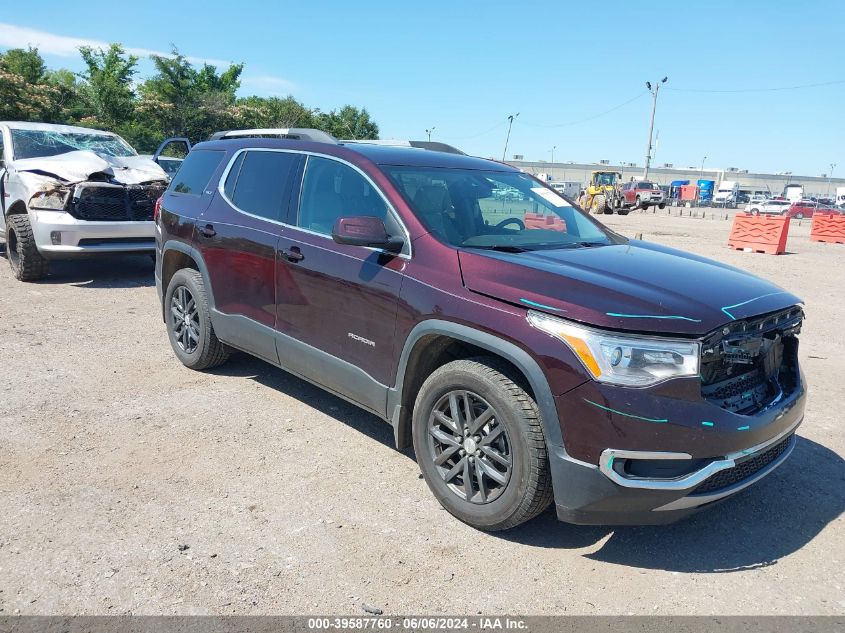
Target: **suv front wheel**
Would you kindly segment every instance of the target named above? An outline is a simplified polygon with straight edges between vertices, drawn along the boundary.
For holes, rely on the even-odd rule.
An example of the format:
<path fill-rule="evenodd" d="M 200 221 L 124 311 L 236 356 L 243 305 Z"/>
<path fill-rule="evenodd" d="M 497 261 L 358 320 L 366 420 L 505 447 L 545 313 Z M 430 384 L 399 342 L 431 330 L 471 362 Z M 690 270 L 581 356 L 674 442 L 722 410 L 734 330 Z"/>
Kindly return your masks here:
<path fill-rule="evenodd" d="M 226 361 L 229 355 L 229 348 L 218 339 L 214 332 L 210 317 L 210 312 L 202 275 L 195 269 L 181 269 L 174 274 L 170 281 L 166 292 L 164 305 L 168 336 L 172 347 L 176 355 L 183 364 L 191 369 L 202 370 L 215 367 Z"/>
<path fill-rule="evenodd" d="M 543 512 L 551 502 L 552 490 L 548 456 L 538 408 L 530 394 L 512 379 L 512 368 L 495 358 L 481 357 L 472 359 L 454 361 L 439 368 L 424 382 L 416 399 L 413 416 L 413 442 L 417 460 L 428 486 L 445 509 L 462 521 L 479 529 L 491 531 L 513 528 Z"/>

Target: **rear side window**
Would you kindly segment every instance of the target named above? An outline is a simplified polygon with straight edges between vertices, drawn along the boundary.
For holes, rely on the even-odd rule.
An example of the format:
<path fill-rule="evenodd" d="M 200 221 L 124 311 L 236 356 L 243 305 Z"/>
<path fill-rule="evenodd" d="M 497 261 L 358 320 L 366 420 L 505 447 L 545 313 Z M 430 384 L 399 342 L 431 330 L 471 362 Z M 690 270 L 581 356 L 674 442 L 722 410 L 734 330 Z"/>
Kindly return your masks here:
<path fill-rule="evenodd" d="M 195 150 L 190 152 L 183 162 L 174 177 L 169 188 L 171 192 L 196 195 L 202 194 L 220 163 L 225 153 L 221 150 Z"/>
<path fill-rule="evenodd" d="M 300 158 L 298 154 L 270 151 L 248 151 L 243 153 L 235 160 L 224 184 L 224 192 L 234 206 L 244 212 L 275 221 L 282 221 L 288 202 L 291 184 L 295 176 Z"/>

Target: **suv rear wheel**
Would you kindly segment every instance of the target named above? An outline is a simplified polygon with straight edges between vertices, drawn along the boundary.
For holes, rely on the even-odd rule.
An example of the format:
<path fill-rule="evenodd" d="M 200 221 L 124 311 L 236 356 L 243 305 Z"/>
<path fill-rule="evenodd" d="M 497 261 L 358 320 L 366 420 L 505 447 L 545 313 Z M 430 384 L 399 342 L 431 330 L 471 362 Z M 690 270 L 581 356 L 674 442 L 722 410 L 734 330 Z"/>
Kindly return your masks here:
<path fill-rule="evenodd" d="M 191 369 L 202 370 L 216 367 L 227 360 L 230 350 L 216 336 L 213 329 L 203 278 L 199 272 L 193 269 L 181 269 L 174 274 L 169 283 L 165 296 L 165 315 L 169 340 L 176 355 L 183 364 Z"/>
<path fill-rule="evenodd" d="M 492 531 L 512 528 L 542 513 L 551 502 L 552 492 L 549 462 L 538 409 L 532 397 L 510 377 L 510 368 L 495 358 L 482 357 L 451 362 L 437 369 L 423 384 L 416 400 L 413 416 L 413 442 L 417 460 L 427 484 L 443 507 L 460 520 L 479 529 Z"/>
<path fill-rule="evenodd" d="M 15 278 L 21 281 L 36 281 L 47 276 L 49 269 L 49 262 L 39 252 L 36 245 L 30 221 L 27 214 L 14 214 L 7 217 L 6 222 L 6 246 L 7 256 Z"/>

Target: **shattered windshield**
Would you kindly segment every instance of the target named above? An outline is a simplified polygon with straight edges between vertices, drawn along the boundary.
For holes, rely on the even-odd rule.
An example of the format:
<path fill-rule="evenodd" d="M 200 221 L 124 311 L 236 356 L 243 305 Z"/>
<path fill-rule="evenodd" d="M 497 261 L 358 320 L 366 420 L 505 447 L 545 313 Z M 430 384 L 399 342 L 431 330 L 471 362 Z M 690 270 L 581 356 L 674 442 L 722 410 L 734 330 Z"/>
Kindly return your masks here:
<path fill-rule="evenodd" d="M 88 150 L 102 155 L 124 157 L 135 156 L 136 152 L 121 137 L 99 133 L 63 132 L 44 130 L 11 129 L 13 152 L 16 159 L 38 158 L 54 156 L 78 150 Z"/>

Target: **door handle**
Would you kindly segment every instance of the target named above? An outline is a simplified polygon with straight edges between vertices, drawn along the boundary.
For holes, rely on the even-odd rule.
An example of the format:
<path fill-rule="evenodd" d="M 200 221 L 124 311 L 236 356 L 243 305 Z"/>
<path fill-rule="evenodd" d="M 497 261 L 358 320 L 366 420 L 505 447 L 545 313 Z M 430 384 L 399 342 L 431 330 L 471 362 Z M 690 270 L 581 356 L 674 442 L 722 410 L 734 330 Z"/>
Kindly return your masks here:
<path fill-rule="evenodd" d="M 216 231 L 214 229 L 212 224 L 207 224 L 199 230 L 201 234 L 206 237 L 212 237 L 216 235 Z"/>
<path fill-rule="evenodd" d="M 288 250 L 280 250 L 280 254 L 289 261 L 295 263 L 302 261 L 305 257 L 298 246 L 293 246 Z"/>

